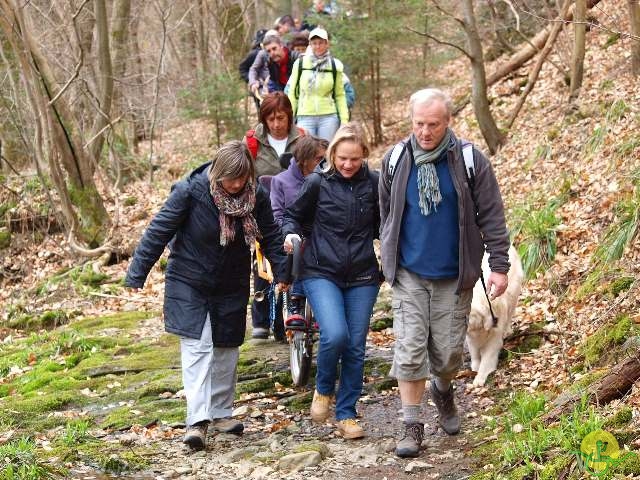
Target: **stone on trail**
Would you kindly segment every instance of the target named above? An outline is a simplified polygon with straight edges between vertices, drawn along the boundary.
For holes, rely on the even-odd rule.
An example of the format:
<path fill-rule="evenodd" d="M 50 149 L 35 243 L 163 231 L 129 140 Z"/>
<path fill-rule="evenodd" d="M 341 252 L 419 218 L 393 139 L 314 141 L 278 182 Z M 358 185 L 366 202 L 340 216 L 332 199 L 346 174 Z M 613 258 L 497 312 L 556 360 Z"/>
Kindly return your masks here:
<path fill-rule="evenodd" d="M 298 471 L 308 466 L 315 466 L 322 462 L 322 457 L 320 453 L 316 451 L 304 451 L 306 452 L 293 453 L 280 458 L 278 465 L 280 470 Z"/>

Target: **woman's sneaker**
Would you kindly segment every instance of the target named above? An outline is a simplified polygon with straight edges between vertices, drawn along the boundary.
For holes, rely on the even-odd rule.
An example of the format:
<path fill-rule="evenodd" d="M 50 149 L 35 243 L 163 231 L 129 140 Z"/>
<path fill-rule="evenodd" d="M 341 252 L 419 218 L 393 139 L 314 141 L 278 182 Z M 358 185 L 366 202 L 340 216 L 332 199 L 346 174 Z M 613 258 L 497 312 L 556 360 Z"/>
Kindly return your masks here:
<path fill-rule="evenodd" d="M 196 450 L 201 450 L 205 448 L 206 444 L 206 436 L 209 422 L 205 420 L 206 421 L 201 421 L 187 427 L 183 443 L 187 444 L 191 449 Z"/>
<path fill-rule="evenodd" d="M 286 328 L 295 330 L 298 329 L 303 329 L 307 327 L 305 318 L 303 314 L 304 308 L 304 299 L 296 298 L 289 298 L 288 311 L 289 314 L 284 323 Z"/>
<path fill-rule="evenodd" d="M 316 389 L 314 393 L 310 411 L 311 416 L 313 421 L 319 423 L 324 423 L 329 416 L 329 412 L 332 401 L 332 396 L 320 394 Z"/>
<path fill-rule="evenodd" d="M 356 419 L 351 418 L 347 419 L 341 420 L 337 422 L 338 430 L 344 439 L 357 439 L 362 438 L 366 435 L 363 429 L 358 423 Z"/>

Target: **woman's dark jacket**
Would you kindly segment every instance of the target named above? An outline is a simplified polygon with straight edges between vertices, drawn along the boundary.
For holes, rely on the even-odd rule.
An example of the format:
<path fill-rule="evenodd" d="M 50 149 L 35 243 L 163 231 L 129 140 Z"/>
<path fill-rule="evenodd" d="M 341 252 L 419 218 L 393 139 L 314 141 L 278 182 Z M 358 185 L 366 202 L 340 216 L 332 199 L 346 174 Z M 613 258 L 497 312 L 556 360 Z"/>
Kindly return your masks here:
<path fill-rule="evenodd" d="M 136 249 L 127 273 L 125 284 L 131 287 L 142 287 L 149 272 L 168 244 L 170 252 L 166 272 L 164 308 L 165 328 L 168 332 L 191 338 L 200 338 L 207 314 L 211 317 L 214 345 L 218 347 L 236 347 L 243 343 L 246 324 L 251 259 L 249 247 L 245 243 L 241 220 L 236 218 L 235 240 L 223 248 L 220 244 L 219 212 L 210 194 L 207 163 L 193 171 L 186 179 L 175 184 L 168 199 L 149 225 Z M 277 280 L 282 280 L 286 261 L 281 233 L 273 218 L 268 192 L 259 186 L 256 192 L 256 202 L 253 213 L 263 237 L 260 243 L 271 264 Z"/>
<path fill-rule="evenodd" d="M 373 240 L 378 237 L 379 223 L 378 190 L 378 173 L 368 169 L 364 163 L 362 167 L 351 179 L 346 179 L 337 171 L 326 173 L 318 168 L 306 178 L 297 198 L 284 214 L 283 233 L 309 234 L 304 246 L 302 278 L 322 277 L 332 281 L 342 288 L 354 286 L 378 284 L 381 279 L 377 260 L 373 247 Z"/>

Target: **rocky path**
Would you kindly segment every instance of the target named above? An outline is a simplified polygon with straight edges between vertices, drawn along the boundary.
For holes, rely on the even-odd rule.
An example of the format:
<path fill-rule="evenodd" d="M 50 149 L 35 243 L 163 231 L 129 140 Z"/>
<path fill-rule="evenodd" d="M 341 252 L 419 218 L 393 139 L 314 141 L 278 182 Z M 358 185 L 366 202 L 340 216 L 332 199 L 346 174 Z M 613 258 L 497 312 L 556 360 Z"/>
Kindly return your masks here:
<path fill-rule="evenodd" d="M 308 416 L 308 409 L 289 413 L 287 405 L 291 397 L 281 399 L 263 398 L 239 402 L 236 412 L 245 424 L 245 433 L 240 436 L 210 432 L 206 451 L 192 453 L 180 442 L 184 429 L 178 425 L 158 427 L 152 439 L 148 438 L 141 432 L 126 431 L 107 434 L 105 440 L 131 446 L 136 451 L 145 446 L 150 447 L 149 453 L 150 469 L 123 477 L 112 477 L 97 474 L 89 468 L 73 471 L 77 478 L 96 479 L 119 478 L 154 479 L 282 479 L 367 479 L 371 480 L 396 479 L 467 479 L 473 471 L 469 450 L 474 441 L 470 434 L 477 426 L 480 420 L 475 412 L 483 398 L 466 393 L 464 381 L 457 381 L 457 395 L 464 420 L 462 433 L 451 438 L 435 426 L 435 407 L 425 398 L 427 423 L 423 454 L 418 459 L 399 459 L 394 454 L 395 442 L 401 431 L 399 397 L 395 388 L 374 388 L 375 382 L 367 383 L 358 407 L 362 423 L 368 435 L 364 440 L 346 441 L 338 437 L 332 424 L 314 425 Z M 260 360 L 268 359 L 275 361 L 276 369 L 286 370 L 288 366 L 288 346 L 268 341 L 250 341 L 245 354 Z M 367 358 L 389 360 L 391 353 L 389 347 L 367 346 Z M 313 388 L 301 389 L 294 397 L 310 397 Z M 273 432 L 265 431 L 264 424 L 273 423 Z M 278 413 L 278 421 L 274 423 L 274 411 Z"/>

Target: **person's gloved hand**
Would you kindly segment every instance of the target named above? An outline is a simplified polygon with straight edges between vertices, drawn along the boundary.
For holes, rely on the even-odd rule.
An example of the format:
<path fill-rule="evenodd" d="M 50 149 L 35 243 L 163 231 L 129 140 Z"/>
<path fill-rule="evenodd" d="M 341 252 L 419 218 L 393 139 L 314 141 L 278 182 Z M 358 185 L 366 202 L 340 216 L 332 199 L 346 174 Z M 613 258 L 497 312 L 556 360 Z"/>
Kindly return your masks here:
<path fill-rule="evenodd" d="M 301 237 L 297 234 L 291 233 L 293 234 L 287 234 L 285 238 L 284 245 L 284 249 L 286 253 L 292 253 L 293 251 L 293 244 L 292 240 L 297 239 L 299 243 L 301 241 Z"/>

